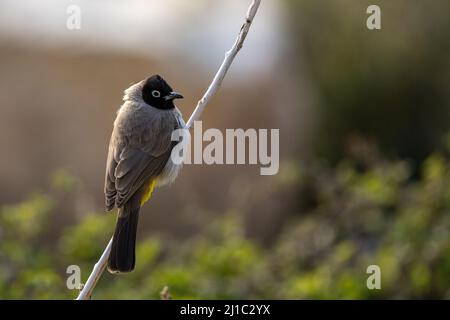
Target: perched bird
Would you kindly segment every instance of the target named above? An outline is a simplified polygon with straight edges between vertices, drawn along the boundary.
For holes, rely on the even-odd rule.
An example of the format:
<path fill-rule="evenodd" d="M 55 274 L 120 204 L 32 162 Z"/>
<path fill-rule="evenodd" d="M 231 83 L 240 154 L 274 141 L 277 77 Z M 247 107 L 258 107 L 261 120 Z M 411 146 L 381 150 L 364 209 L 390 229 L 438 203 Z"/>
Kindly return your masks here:
<path fill-rule="evenodd" d="M 168 83 L 159 75 L 154 75 L 137 83 L 125 90 L 124 102 L 118 111 L 110 141 L 106 167 L 105 188 L 106 207 L 108 211 L 118 207 L 118 214 L 108 265 L 109 272 L 114 273 L 131 272 L 135 266 L 135 248 L 137 227 L 140 208 L 145 202 L 149 200 L 155 187 L 164 185 L 174 181 L 180 169 L 181 165 L 174 164 L 171 159 L 171 151 L 178 142 L 171 141 L 172 132 L 177 129 L 186 128 L 180 112 L 174 104 L 174 100 L 184 96 L 172 90 Z"/>

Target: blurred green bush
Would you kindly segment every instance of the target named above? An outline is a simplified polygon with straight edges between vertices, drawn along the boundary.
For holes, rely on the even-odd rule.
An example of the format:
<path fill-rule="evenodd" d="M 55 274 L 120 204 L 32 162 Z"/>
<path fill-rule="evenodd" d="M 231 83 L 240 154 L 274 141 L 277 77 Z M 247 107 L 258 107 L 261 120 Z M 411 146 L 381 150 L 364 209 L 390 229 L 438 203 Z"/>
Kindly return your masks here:
<path fill-rule="evenodd" d="M 368 164 L 363 171 L 355 160 L 342 161 L 335 169 L 322 167 L 300 167 L 294 163 L 283 167 L 296 173 L 286 172 L 279 176 L 280 185 L 287 184 L 302 196 L 302 190 L 309 188 L 315 201 L 301 209 L 293 207 L 294 211 L 273 243 L 265 245 L 247 238 L 239 212 L 230 211 L 209 225 L 198 235 L 183 241 L 160 235 L 155 235 L 139 240 L 137 250 L 137 267 L 134 273 L 116 277 L 105 272 L 94 294 L 94 299 L 158 299 L 163 286 L 168 286 L 173 299 L 313 299 L 343 298 L 354 299 L 387 298 L 450 298 L 450 160 L 445 154 L 436 153 L 428 157 L 422 166 L 420 179 L 410 179 L 411 169 L 405 161 L 389 162 L 379 159 Z M 75 263 L 81 267 L 83 281 L 87 277 L 113 231 L 114 217 L 110 214 L 89 214 L 72 223 L 60 226 L 54 241 L 48 241 L 48 226 L 56 215 L 57 197 L 54 191 L 32 194 L 21 203 L 2 207 L 0 213 L 0 299 L 72 299 L 78 292 L 66 288 L 66 267 Z M 381 266 L 382 290 L 368 290 L 366 286 L 366 268 L 373 264 Z M 294 178 L 285 180 L 286 175 Z"/>

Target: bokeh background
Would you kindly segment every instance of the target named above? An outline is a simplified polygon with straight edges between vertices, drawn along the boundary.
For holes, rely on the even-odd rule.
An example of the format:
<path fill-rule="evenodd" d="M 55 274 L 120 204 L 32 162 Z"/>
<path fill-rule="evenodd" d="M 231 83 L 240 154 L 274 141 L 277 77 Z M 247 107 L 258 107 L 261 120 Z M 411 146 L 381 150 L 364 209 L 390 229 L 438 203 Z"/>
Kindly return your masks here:
<path fill-rule="evenodd" d="M 150 203 L 142 209 L 138 234 L 137 265 L 135 272 L 124 276 L 103 275 L 92 298 L 159 299 L 161 290 L 167 285 L 173 298 L 216 299 L 353 299 L 450 298 L 450 1 L 264 0 L 248 38 L 220 90 L 203 115 L 203 128 L 280 128 L 280 172 L 274 176 L 259 176 L 259 166 L 186 165 L 174 185 L 156 191 Z M 66 266 L 80 265 L 84 281 L 112 235 L 116 216 L 103 211 L 103 180 L 108 141 L 124 89 L 151 74 L 160 73 L 187 98 L 177 104 L 187 119 L 235 39 L 250 0 L 212 1 L 143 1 L 59 0 L 31 1 L 1 0 L 0 13 L 0 299 L 72 299 L 78 292 L 66 288 Z M 382 30 L 370 32 L 366 27 L 366 9 L 371 3 L 382 6 Z M 381 290 L 366 289 L 366 267 L 377 264 L 381 269 Z M 66 29 L 67 7 L 73 3 L 81 8 L 81 30 Z"/>

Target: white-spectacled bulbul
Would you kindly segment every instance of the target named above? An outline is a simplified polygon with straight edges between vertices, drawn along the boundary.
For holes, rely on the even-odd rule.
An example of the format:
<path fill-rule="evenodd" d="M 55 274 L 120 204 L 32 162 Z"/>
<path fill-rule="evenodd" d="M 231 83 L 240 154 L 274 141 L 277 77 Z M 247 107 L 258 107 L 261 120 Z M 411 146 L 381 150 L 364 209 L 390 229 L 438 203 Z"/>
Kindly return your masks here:
<path fill-rule="evenodd" d="M 133 85 L 124 92 L 124 102 L 118 111 L 110 141 L 106 167 L 105 190 L 106 206 L 108 211 L 118 207 L 118 216 L 108 263 L 108 270 L 112 273 L 131 272 L 135 266 L 135 248 L 138 219 L 140 208 L 150 198 L 154 188 L 174 181 L 182 165 L 175 165 L 171 160 L 171 151 L 177 142 L 171 141 L 172 132 L 177 129 L 186 128 L 180 112 L 174 104 L 174 99 L 183 98 L 181 94 L 174 92 L 165 80 L 159 75 L 154 75 Z"/>

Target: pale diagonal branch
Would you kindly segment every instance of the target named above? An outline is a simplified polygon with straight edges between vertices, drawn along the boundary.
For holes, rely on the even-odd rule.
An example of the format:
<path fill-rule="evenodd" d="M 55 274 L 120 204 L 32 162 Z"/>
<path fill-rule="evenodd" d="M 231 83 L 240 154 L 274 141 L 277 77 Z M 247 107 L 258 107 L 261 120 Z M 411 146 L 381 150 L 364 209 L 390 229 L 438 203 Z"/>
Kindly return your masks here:
<path fill-rule="evenodd" d="M 235 57 L 242 47 L 261 2 L 261 0 L 253 0 L 247 12 L 244 24 L 243 24 L 236 40 L 231 49 L 226 53 L 223 61 L 212 82 L 203 96 L 199 101 L 194 111 L 188 121 L 186 125 L 188 129 L 193 125 L 194 121 L 198 120 L 203 112 L 206 106 L 219 89 Z M 85 300 L 90 299 L 93 290 L 106 267 L 112 244 L 112 238 L 108 244 L 99 260 L 95 265 L 87 281 L 78 295 L 77 300 Z"/>

